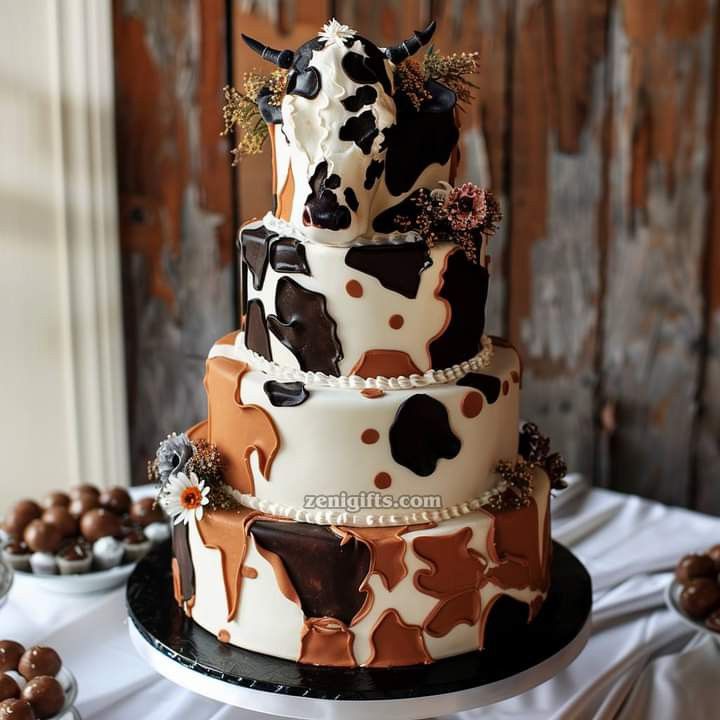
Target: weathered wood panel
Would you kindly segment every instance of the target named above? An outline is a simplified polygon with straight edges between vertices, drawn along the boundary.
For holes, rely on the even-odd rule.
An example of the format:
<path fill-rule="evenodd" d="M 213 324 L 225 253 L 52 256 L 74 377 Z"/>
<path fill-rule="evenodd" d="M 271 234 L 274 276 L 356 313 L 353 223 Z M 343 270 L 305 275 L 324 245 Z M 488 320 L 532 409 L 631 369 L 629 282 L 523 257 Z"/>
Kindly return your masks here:
<path fill-rule="evenodd" d="M 509 336 L 524 355 L 523 415 L 538 422 L 574 469 L 593 474 L 596 434 L 597 375 L 596 371 L 605 205 L 605 189 L 603 163 L 604 128 L 608 111 L 605 25 L 608 9 L 605 0 L 591 2 L 520 0 L 514 4 L 510 113 L 511 134 L 510 167 Z"/>
<path fill-rule="evenodd" d="M 603 386 L 605 397 L 616 403 L 616 430 L 610 444 L 612 486 L 678 504 L 687 504 L 690 485 L 691 452 L 702 342 L 702 264 L 706 234 L 708 150 L 707 142 L 712 78 L 712 17 L 715 3 L 709 1 L 629 0 L 618 3 L 611 20 L 613 122 L 610 164 L 610 238 L 604 325 Z"/>
<path fill-rule="evenodd" d="M 114 35 L 116 62 L 116 108 L 127 373 L 129 390 L 129 417 L 133 480 L 143 481 L 145 459 L 153 454 L 158 441 L 169 432 L 182 429 L 202 418 L 206 410 L 202 382 L 206 352 L 213 341 L 233 327 L 231 184 L 227 143 L 220 138 L 222 88 L 226 81 L 225 4 L 220 0 L 184 0 L 167 4 L 142 0 L 116 0 L 114 7 Z"/>

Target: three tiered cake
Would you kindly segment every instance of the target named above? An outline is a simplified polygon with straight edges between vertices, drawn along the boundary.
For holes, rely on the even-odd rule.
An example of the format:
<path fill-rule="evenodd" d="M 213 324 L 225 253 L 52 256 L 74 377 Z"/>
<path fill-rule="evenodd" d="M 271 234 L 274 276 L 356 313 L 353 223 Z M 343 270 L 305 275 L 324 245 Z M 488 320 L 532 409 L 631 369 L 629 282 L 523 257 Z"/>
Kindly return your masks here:
<path fill-rule="evenodd" d="M 153 469 L 161 483 L 159 499 L 173 517 L 175 597 L 186 613 L 223 643 L 305 663 L 343 667 L 385 667 L 423 663 L 482 648 L 495 601 L 506 596 L 527 605 L 529 621 L 537 614 L 548 591 L 551 548 L 549 510 L 550 488 L 561 484 L 565 466 L 533 424 L 518 425 L 522 362 L 510 343 L 483 334 L 489 260 L 488 240 L 500 215 L 492 194 L 473 185 L 453 186 L 458 157 L 457 104 L 468 96 L 466 74 L 476 69 L 474 55 L 443 56 L 430 48 L 422 64 L 410 58 L 430 42 L 435 23 L 394 47 L 381 48 L 334 20 L 296 51 L 276 50 L 247 37 L 246 43 L 278 68 L 265 79 L 253 74 L 242 91 L 227 90 L 226 120 L 246 131 L 239 150 L 256 148 L 269 136 L 273 163 L 273 212 L 242 227 L 239 239 L 244 277 L 242 329 L 218 340 L 209 352 L 206 373 L 208 420 L 162 442 Z"/>

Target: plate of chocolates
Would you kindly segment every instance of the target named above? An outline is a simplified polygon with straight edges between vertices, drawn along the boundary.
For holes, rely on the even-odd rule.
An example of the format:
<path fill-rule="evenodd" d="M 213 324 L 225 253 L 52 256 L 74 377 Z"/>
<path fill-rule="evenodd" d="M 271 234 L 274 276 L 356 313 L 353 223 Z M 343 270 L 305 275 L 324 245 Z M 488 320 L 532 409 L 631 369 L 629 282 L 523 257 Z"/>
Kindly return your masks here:
<path fill-rule="evenodd" d="M 125 488 L 115 487 L 102 490 L 87 484 L 71 488 L 69 492 L 53 491 L 40 502 L 29 499 L 19 501 L 9 509 L 2 524 L 3 537 L 1 555 L 4 562 L 12 568 L 17 576 L 57 592 L 68 593 L 87 593 L 108 590 L 123 584 L 136 564 L 153 546 L 167 539 L 170 533 L 169 524 L 160 507 L 149 497 L 134 502 Z"/>
<path fill-rule="evenodd" d="M 59 655 L 52 647 L 36 646 L 28 648 L 13 640 L 0 640 L 0 720 L 51 720 L 62 718 L 72 711 L 77 695 L 77 683 L 72 673 L 64 665 Z"/>
<path fill-rule="evenodd" d="M 698 630 L 712 634 L 720 643 L 720 543 L 701 553 L 686 555 L 677 564 L 674 579 L 668 587 L 666 594 L 667 605 L 687 624 Z"/>

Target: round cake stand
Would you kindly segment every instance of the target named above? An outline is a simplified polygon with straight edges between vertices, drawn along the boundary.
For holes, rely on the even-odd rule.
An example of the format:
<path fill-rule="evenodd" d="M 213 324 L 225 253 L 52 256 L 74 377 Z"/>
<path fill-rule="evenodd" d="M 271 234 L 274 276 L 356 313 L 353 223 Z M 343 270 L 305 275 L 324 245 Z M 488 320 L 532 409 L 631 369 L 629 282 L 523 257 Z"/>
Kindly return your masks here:
<path fill-rule="evenodd" d="M 554 542 L 551 590 L 539 615 L 527 625 L 527 606 L 504 597 L 492 609 L 484 651 L 468 653 L 426 665 L 387 669 L 343 669 L 308 666 L 225 645 L 184 616 L 172 598 L 169 545 L 158 547 L 138 565 L 128 584 L 129 631 L 134 645 L 141 656 L 159 673 L 184 688 L 228 705 L 291 718 L 360 720 L 375 714 L 387 720 L 414 720 L 449 714 L 494 703 L 520 694 L 552 678 L 570 664 L 582 650 L 589 636 L 592 593 L 590 577 L 581 562 L 567 549 Z"/>

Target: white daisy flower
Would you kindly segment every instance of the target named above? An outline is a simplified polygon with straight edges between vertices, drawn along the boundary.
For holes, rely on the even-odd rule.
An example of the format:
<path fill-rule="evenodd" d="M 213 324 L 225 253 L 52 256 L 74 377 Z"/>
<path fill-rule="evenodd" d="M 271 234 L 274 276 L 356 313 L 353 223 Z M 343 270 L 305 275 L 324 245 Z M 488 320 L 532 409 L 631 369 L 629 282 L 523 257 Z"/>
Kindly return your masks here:
<path fill-rule="evenodd" d="M 194 516 L 197 521 L 201 520 L 204 514 L 204 508 L 209 502 L 208 495 L 211 489 L 205 486 L 205 481 L 200 481 L 195 472 L 190 472 L 189 476 L 182 471 L 171 475 L 159 501 L 170 517 L 174 519 L 174 524 L 189 523 L 190 519 Z"/>
<path fill-rule="evenodd" d="M 344 47 L 344 41 L 356 36 L 356 31 L 352 29 L 348 26 L 340 23 L 334 18 L 324 25 L 318 36 L 328 44 L 334 43 L 340 47 Z"/>

